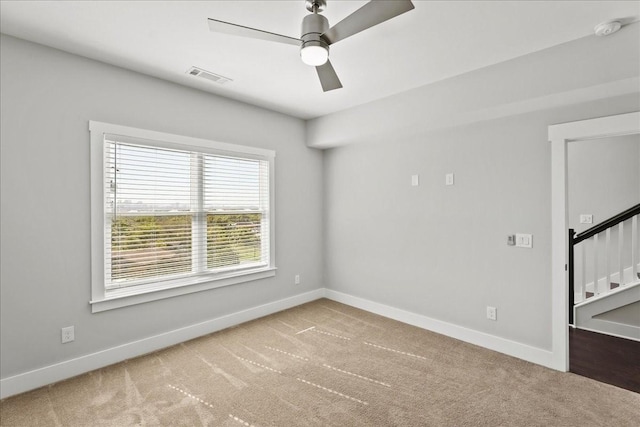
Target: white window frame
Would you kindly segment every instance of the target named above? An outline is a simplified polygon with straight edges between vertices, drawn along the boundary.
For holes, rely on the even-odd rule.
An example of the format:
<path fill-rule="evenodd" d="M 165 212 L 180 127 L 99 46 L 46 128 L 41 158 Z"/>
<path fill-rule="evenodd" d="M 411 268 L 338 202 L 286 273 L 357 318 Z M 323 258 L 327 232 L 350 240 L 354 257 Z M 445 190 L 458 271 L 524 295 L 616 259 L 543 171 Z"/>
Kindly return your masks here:
<path fill-rule="evenodd" d="M 226 143 L 94 121 L 89 121 L 90 139 L 91 193 L 91 261 L 92 265 L 91 298 L 90 304 L 93 313 L 216 288 L 275 276 L 275 192 L 274 177 L 275 152 L 271 150 Z M 104 254 L 105 250 L 105 196 L 104 192 L 105 172 L 104 143 L 106 133 L 151 141 L 150 145 L 179 147 L 200 152 L 266 160 L 269 165 L 269 262 L 266 266 L 244 270 L 239 270 L 167 281 L 160 281 L 142 285 L 112 289 L 106 289 L 105 282 Z"/>

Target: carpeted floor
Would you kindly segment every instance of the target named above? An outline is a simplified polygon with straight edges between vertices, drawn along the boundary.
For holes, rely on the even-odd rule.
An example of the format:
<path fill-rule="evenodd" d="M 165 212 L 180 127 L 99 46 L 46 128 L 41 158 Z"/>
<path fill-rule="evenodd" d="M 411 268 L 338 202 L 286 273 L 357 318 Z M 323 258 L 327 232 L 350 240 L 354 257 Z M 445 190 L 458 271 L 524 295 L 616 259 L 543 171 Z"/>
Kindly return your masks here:
<path fill-rule="evenodd" d="M 569 373 L 561 373 L 337 303 L 323 299 L 43 388 L 3 400 L 0 404 L 0 426 L 13 426 L 375 426 L 640 426 L 640 395 Z"/>

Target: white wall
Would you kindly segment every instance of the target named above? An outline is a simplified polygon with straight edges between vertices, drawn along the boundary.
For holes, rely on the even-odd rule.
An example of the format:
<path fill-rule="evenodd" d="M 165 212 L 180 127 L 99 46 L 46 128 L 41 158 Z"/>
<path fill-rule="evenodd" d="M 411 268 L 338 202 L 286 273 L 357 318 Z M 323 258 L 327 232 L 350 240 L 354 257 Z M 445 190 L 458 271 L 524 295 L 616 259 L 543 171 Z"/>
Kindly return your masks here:
<path fill-rule="evenodd" d="M 1 204 L 0 371 L 3 378 L 156 335 L 322 287 L 322 152 L 304 146 L 304 121 L 166 82 L 3 35 L 1 39 Z M 89 120 L 94 120 L 276 150 L 276 236 L 277 276 L 273 278 L 95 314 L 90 312 L 90 229 Z M 76 326 L 75 343 L 60 344 L 60 327 Z M 294 274 L 301 274 L 302 285 L 293 286 Z"/>
<path fill-rule="evenodd" d="M 538 348 L 551 350 L 551 259 L 550 176 L 551 148 L 547 140 L 547 125 L 638 110 L 640 98 L 635 94 L 556 109 L 551 109 L 409 137 L 390 138 L 381 143 L 358 144 L 327 150 L 325 157 L 325 212 L 327 284 L 331 289 Z M 507 247 L 507 236 L 515 233 L 533 233 L 533 249 Z M 498 322 L 486 319 L 487 304 L 498 308 Z M 445 173 L 455 172 L 455 186 L 445 186 Z M 411 187 L 411 174 L 420 174 L 420 186 Z"/>

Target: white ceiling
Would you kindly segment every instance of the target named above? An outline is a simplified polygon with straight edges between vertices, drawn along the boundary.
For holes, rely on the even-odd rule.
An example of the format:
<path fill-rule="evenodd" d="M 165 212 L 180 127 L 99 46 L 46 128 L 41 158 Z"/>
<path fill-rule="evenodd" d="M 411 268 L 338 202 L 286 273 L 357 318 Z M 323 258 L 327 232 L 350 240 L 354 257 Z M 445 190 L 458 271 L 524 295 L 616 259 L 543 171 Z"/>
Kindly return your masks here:
<path fill-rule="evenodd" d="M 414 0 L 414 10 L 333 45 L 329 56 L 345 88 L 323 94 L 314 69 L 300 62 L 298 49 L 293 46 L 209 32 L 207 21 L 209 17 L 299 38 L 301 20 L 307 13 L 304 0 L 268 1 L 0 1 L 0 32 L 230 98 L 236 99 L 305 119 L 314 118 L 362 104 L 593 34 L 593 27 L 601 21 L 623 17 L 627 23 L 640 17 L 640 1 L 434 1 Z M 328 0 L 324 14 L 333 25 L 363 5 L 365 1 Z M 225 86 L 185 74 L 192 65 L 234 79 Z"/>

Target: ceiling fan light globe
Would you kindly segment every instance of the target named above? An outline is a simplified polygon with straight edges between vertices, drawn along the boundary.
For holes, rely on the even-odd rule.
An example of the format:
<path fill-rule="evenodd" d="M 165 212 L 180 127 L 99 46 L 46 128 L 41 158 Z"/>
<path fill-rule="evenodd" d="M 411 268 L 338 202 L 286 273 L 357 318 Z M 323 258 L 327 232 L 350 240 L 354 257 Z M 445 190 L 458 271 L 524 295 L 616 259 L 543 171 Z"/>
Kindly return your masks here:
<path fill-rule="evenodd" d="M 307 45 L 302 48 L 300 53 L 302 61 L 306 64 L 312 66 L 319 66 L 324 64 L 327 62 L 329 54 L 328 50 L 324 46 L 318 45 Z"/>

